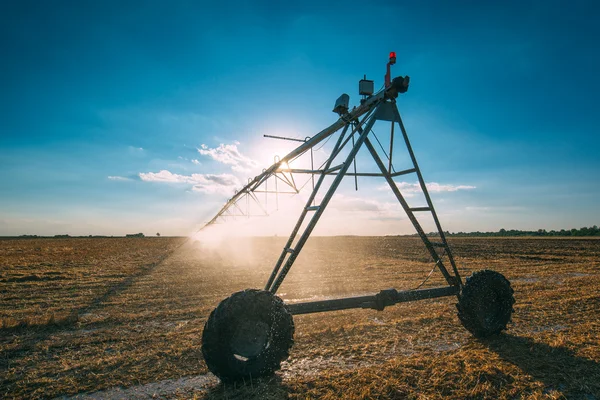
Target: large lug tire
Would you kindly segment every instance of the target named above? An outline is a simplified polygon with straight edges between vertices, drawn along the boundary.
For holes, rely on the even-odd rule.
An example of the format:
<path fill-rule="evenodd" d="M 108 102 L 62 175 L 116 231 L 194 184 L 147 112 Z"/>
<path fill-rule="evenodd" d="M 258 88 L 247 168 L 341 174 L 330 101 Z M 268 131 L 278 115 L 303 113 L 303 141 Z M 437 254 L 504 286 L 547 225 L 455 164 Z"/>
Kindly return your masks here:
<path fill-rule="evenodd" d="M 475 336 L 481 338 L 497 334 L 504 330 L 509 322 L 514 311 L 513 306 L 515 302 L 510 282 L 500 273 L 489 270 L 483 270 L 474 273 L 467 279 L 465 284 L 462 288 L 457 306 L 458 310 L 458 316 L 463 326 Z"/>
<path fill-rule="evenodd" d="M 210 315 L 205 325 L 202 337 L 202 350 L 205 361 L 210 371 L 224 381 L 233 381 L 269 375 L 279 368 L 282 361 L 288 358 L 290 349 L 293 343 L 294 325 L 292 316 L 280 298 L 267 291 L 252 289 L 248 289 L 234 294 L 222 301 Z"/>

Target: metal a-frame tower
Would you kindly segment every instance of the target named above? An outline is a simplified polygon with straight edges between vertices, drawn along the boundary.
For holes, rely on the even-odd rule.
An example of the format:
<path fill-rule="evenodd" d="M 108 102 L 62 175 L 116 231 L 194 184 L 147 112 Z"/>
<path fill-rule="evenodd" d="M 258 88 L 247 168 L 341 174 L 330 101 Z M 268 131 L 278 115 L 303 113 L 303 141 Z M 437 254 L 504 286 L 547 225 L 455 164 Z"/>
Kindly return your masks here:
<path fill-rule="evenodd" d="M 391 52 L 383 89 L 373 94 L 373 81 L 360 80 L 359 93 L 364 96 L 359 106 L 349 109 L 349 95 L 343 94 L 337 101 L 333 110 L 340 118 L 330 126 L 305 141 L 295 149 L 266 169 L 235 194 L 202 229 L 233 216 L 250 216 L 251 203 L 257 205 L 263 214 L 268 214 L 257 194 L 261 193 L 279 195 L 277 181 L 292 189 L 286 193 L 299 193 L 293 174 L 312 174 L 312 190 L 263 290 L 250 289 L 233 295 L 222 302 L 209 317 L 203 335 L 203 353 L 210 370 L 223 379 L 235 379 L 272 373 L 287 356 L 293 340 L 293 315 L 356 308 L 370 308 L 378 310 L 402 302 L 449 296 L 458 296 L 459 317 L 466 328 L 476 335 L 483 336 L 500 332 L 510 320 L 514 300 L 509 282 L 499 273 L 487 270 L 476 273 L 463 284 L 412 148 L 396 104 L 396 97 L 408 90 L 409 76 L 390 78 L 390 66 L 396 62 L 396 54 Z M 347 176 L 384 178 L 423 242 L 434 262 L 434 267 L 439 269 L 447 282 L 447 286 L 417 290 L 399 291 L 392 289 L 383 290 L 374 295 L 289 304 L 285 304 L 275 295 L 343 179 Z M 426 203 L 419 207 L 411 207 L 393 179 L 405 175 L 416 177 Z M 395 127 L 399 127 L 412 167 L 396 172 L 392 166 L 395 135 Z M 373 137 L 384 150 L 372 130 L 376 121 L 387 121 L 390 125 L 389 155 L 383 151 L 387 159 L 383 160 L 373 143 Z M 314 167 L 312 152 L 316 145 L 337 134 L 337 139 L 329 157 L 318 169 Z M 380 172 L 356 172 L 356 156 L 361 148 L 366 148 Z M 438 234 L 432 238 L 426 234 L 418 218 L 429 213 L 435 224 Z M 289 167 L 292 162 L 309 151 L 311 155 L 311 169 L 297 169 Z M 269 190 L 269 181 L 274 181 L 275 190 Z M 325 182 L 327 177 L 334 178 L 330 183 Z M 322 196 L 317 204 L 317 195 Z"/>

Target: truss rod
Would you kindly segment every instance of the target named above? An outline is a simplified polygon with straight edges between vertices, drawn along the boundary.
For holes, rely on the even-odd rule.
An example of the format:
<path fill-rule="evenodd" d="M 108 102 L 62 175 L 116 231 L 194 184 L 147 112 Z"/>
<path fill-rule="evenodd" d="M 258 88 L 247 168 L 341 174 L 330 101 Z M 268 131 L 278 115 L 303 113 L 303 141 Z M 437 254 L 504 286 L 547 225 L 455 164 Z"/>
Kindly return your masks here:
<path fill-rule="evenodd" d="M 255 192 L 249 192 L 249 194 L 261 210 L 265 216 L 267 216 L 269 215 L 267 210 L 263 207 L 256 195 Z"/>
<path fill-rule="evenodd" d="M 246 218 L 251 217 L 267 217 L 270 215 L 266 214 L 229 214 L 222 216 L 222 218 L 231 217 L 242 217 Z"/>
<path fill-rule="evenodd" d="M 392 163 L 394 138 L 394 121 L 391 122 L 390 142 L 389 153 L 390 153 L 389 158 L 388 173 L 392 174 Z"/>
<path fill-rule="evenodd" d="M 448 247 L 447 241 L 431 199 L 419 167 L 411 145 L 397 107 L 395 107 L 395 112 L 397 113 L 398 123 L 400 128 L 407 148 L 418 178 L 422 190 L 429 208 L 431 209 L 431 213 L 443 244 Z M 462 282 L 451 251 L 447 251 L 449 260 L 458 283 L 462 285 Z"/>
<path fill-rule="evenodd" d="M 290 258 L 285 258 L 297 251 L 291 249 L 294 240 L 303 223 L 308 211 L 318 210 L 320 207 L 310 206 L 315 200 L 317 194 L 327 174 L 322 173 L 307 202 L 280 256 L 265 287 L 265 290 L 269 290 L 280 269 L 284 262 L 289 262 Z M 332 154 L 339 154 L 342 148 L 347 144 L 350 137 L 374 114 L 370 110 L 360 123 L 356 124 L 350 135 L 344 140 L 347 131 L 351 124 L 346 125 L 339 137 L 333 149 Z M 322 166 L 324 172 L 328 169 L 335 158 L 334 156 L 330 156 Z M 291 268 L 291 263 L 288 269 Z"/>
<path fill-rule="evenodd" d="M 258 190 L 254 190 L 250 193 L 258 193 L 277 194 L 288 194 L 295 195 L 299 193 L 295 192 L 288 192 L 278 191 Z"/>
<path fill-rule="evenodd" d="M 339 173 L 335 171 L 331 172 L 320 170 L 311 170 L 293 169 L 289 169 L 284 171 L 299 174 L 306 174 L 319 175 L 324 172 L 328 175 L 336 175 Z M 358 172 L 354 173 L 352 172 L 348 172 L 344 175 L 348 176 L 371 177 L 385 177 L 382 173 Z M 391 174 L 393 177 L 402 175 L 416 172 L 415 169 L 406 170 Z M 258 190 L 254 192 L 259 192 Z"/>
<path fill-rule="evenodd" d="M 265 287 L 265 290 L 269 290 L 289 252 L 288 252 L 301 226 L 308 211 L 308 208 L 315 199 L 317 193 L 326 175 L 322 174 L 319 178 L 314 189 L 313 190 L 294 228 L 273 270 Z M 340 146 L 345 135 L 350 125 L 348 123 L 344 128 L 337 141 L 334 150 Z M 324 168 L 328 168 L 331 163 L 334 160 L 330 158 L 326 163 Z"/>
<path fill-rule="evenodd" d="M 342 116 L 334 123 L 309 139 L 268 168 L 262 173 L 253 179 L 232 197 L 228 200 L 218 213 L 207 223 L 199 230 L 201 230 L 215 223 L 218 218 L 223 214 L 226 209 L 230 207 L 244 194 L 255 189 L 259 185 L 267 178 L 275 173 L 282 164 L 286 163 L 303 154 L 319 143 L 326 139 L 334 133 L 365 114 L 373 110 L 379 103 L 387 98 L 396 94 L 397 88 L 389 87 L 377 94 L 372 96 L 359 106 L 355 108 L 350 112 Z"/>
<path fill-rule="evenodd" d="M 300 142 L 306 142 L 306 140 L 305 139 L 301 139 L 285 137 L 273 135 L 269 135 L 265 134 L 262 136 L 266 138 L 271 138 L 284 140 Z"/>
<path fill-rule="evenodd" d="M 293 182 L 293 177 L 291 182 L 286 175 L 280 171 L 278 171 L 271 176 L 273 176 L 289 186 L 297 193 L 298 193 L 298 190 L 296 186 L 295 187 L 295 182 Z M 277 172 L 280 172 L 278 173 L 282 176 L 279 176 Z M 250 190 L 253 191 L 255 190 Z"/>
<path fill-rule="evenodd" d="M 439 268 L 449 285 L 455 285 L 456 283 L 453 277 L 449 274 L 440 257 L 428 238 L 414 214 L 390 175 L 387 171 L 386 167 L 383 163 L 376 150 L 367 137 L 365 144 L 379 168 L 385 176 L 386 180 L 412 223 L 415 229 L 423 241 L 426 247 L 433 259 L 438 265 Z"/>
<path fill-rule="evenodd" d="M 370 116 L 365 128 L 357 140 L 355 145 L 351 150 L 343 163 L 338 175 L 335 178 L 324 197 L 318 209 L 314 214 L 287 260 L 277 277 L 268 290 L 275 294 L 305 244 L 336 190 L 339 185 L 357 153 L 360 148 L 365 141 L 376 119 L 375 113 Z M 360 130 L 364 120 L 356 126 L 355 131 Z M 312 198 L 307 202 L 307 208 L 310 204 Z M 317 187 L 311 196 L 316 195 Z M 324 180 L 324 175 L 322 175 L 320 181 Z M 334 161 L 331 157 L 329 162 Z"/>

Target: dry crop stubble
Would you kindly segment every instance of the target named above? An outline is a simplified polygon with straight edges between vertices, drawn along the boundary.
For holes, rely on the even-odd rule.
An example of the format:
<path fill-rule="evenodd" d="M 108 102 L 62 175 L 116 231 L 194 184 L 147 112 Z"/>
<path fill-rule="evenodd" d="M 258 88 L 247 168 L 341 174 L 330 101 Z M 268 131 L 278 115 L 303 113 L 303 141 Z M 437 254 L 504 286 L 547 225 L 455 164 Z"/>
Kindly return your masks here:
<path fill-rule="evenodd" d="M 600 320 L 599 269 L 600 239 L 514 239 L 450 238 L 462 275 L 487 267 L 508 276 L 517 294 L 516 312 L 507 334 L 485 341 L 473 340 L 456 319 L 455 299 L 445 298 L 398 305 L 382 311 L 353 310 L 296 317 L 295 343 L 290 357 L 275 378 L 232 385 L 209 384 L 199 387 L 182 383 L 180 390 L 160 389 L 161 397 L 240 398 L 509 398 L 600 398 Z M 223 298 L 240 289 L 263 286 L 284 242 L 282 238 L 239 239 L 223 248 L 210 248 L 191 241 L 174 251 L 182 239 L 151 238 L 145 239 L 80 239 L 0 241 L 2 267 L 2 318 L 8 321 L 2 331 L 0 366 L 2 371 L 0 396 L 11 398 L 44 398 L 123 387 L 173 387 L 158 384 L 207 373 L 200 351 L 200 336 L 208 314 Z M 312 237 L 279 292 L 286 301 L 371 293 L 385 288 L 412 289 L 425 278 L 432 266 L 418 238 Z M 51 310 L 57 315 L 72 315 L 74 310 L 85 310 L 74 323 L 35 323 L 42 310 Z M 43 278 L 61 275 L 68 280 L 15 280 L 36 275 Z M 424 286 L 436 286 L 442 282 L 438 272 Z M 16 327 L 19 321 L 34 321 Z"/>

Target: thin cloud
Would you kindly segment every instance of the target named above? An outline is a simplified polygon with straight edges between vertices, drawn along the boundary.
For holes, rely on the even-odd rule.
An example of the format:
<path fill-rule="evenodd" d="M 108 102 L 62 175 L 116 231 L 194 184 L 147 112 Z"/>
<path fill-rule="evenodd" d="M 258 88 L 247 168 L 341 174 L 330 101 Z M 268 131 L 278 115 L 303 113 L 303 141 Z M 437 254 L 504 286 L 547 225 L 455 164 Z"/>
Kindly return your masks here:
<path fill-rule="evenodd" d="M 472 190 L 477 188 L 475 186 L 467 185 L 440 184 L 436 182 L 425 183 L 429 192 L 439 193 L 440 192 L 455 192 L 461 190 Z M 413 183 L 402 181 L 404 182 L 395 182 L 397 187 L 398 187 L 403 195 L 407 197 L 410 197 L 417 193 L 422 193 L 421 185 L 417 182 Z M 380 187 L 380 190 L 387 190 L 389 186 L 385 185 L 385 186 Z"/>
<path fill-rule="evenodd" d="M 341 194 L 337 194 L 335 198 L 332 202 L 332 208 L 342 211 L 381 211 L 382 209 L 380 202 L 372 199 L 367 199 L 356 197 L 346 196 Z"/>
<path fill-rule="evenodd" d="M 196 159 L 192 159 L 191 162 L 196 165 L 201 165 L 200 161 Z"/>
<path fill-rule="evenodd" d="M 107 177 L 109 180 L 118 181 L 131 181 L 132 179 L 127 177 L 119 176 L 109 176 Z"/>
<path fill-rule="evenodd" d="M 204 156 L 207 156 L 220 163 L 230 165 L 232 170 L 239 172 L 246 172 L 250 171 L 258 166 L 257 162 L 248 157 L 243 155 L 238 149 L 239 142 L 236 141 L 232 144 L 221 144 L 215 148 L 210 148 L 203 143 L 200 148 L 197 149 L 200 154 Z"/>
<path fill-rule="evenodd" d="M 352 213 L 353 217 L 360 218 L 364 218 L 367 220 L 397 220 L 404 219 L 404 216 L 398 203 L 394 202 L 383 202 L 370 198 L 365 198 L 349 196 L 340 194 L 336 194 L 330 205 L 331 209 L 344 214 Z"/>
<path fill-rule="evenodd" d="M 476 189 L 476 187 L 475 186 L 467 185 L 451 185 L 449 184 L 445 185 L 439 184 L 435 182 L 431 182 L 426 184 L 428 190 L 432 192 L 453 192 L 461 190 L 469 190 Z"/>
<path fill-rule="evenodd" d="M 195 174 L 187 175 L 175 174 L 167 170 L 162 170 L 158 172 L 139 173 L 140 180 L 148 182 L 173 183 L 189 184 L 193 185 L 192 190 L 198 192 L 210 194 L 221 194 L 228 195 L 232 194 L 236 186 L 240 185 L 239 179 L 233 175 L 229 174 Z"/>

